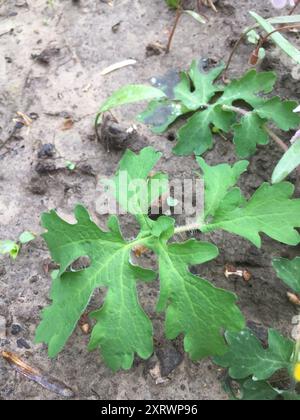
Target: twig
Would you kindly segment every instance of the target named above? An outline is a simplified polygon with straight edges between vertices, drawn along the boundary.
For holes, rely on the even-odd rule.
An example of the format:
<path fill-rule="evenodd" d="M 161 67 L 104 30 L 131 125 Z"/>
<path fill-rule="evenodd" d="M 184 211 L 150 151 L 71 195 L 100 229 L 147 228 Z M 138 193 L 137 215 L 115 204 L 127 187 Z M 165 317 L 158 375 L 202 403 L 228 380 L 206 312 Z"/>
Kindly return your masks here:
<path fill-rule="evenodd" d="M 218 12 L 216 7 L 215 6 L 213 2 L 213 0 L 208 0 L 208 2 L 211 8 L 217 13 Z"/>
<path fill-rule="evenodd" d="M 228 60 L 225 68 L 222 74 L 222 78 L 225 83 L 227 78 L 227 73 L 233 58 L 238 48 L 246 35 L 257 27 L 257 25 L 254 25 L 254 26 L 250 28 L 245 32 L 243 32 L 234 46 Z M 262 47 L 262 46 L 270 36 L 277 32 L 295 28 L 295 27 L 299 27 L 300 25 L 296 24 L 285 26 L 276 29 L 268 34 L 263 38 L 260 40 L 256 49 L 257 50 Z M 298 0 L 298 2 L 296 5 L 300 4 L 300 0 Z"/>
<path fill-rule="evenodd" d="M 295 28 L 299 28 L 300 26 L 300 24 L 295 24 L 291 25 L 283 26 L 282 27 L 275 29 L 269 33 L 263 38 L 258 42 L 257 50 L 258 48 L 259 50 L 268 39 L 269 38 L 274 34 L 278 32 L 282 32 L 286 30 L 294 29 Z"/>
<path fill-rule="evenodd" d="M 238 48 L 247 34 L 256 28 L 256 25 L 247 30 L 246 32 L 243 32 L 235 44 L 228 59 L 225 69 L 223 70 L 222 77 L 224 82 L 226 82 L 227 77 L 227 73 L 233 58 Z"/>
<path fill-rule="evenodd" d="M 176 29 L 178 25 L 178 23 L 182 14 L 182 10 L 181 3 L 183 2 L 180 2 L 180 4 L 177 9 L 176 12 L 176 16 L 174 24 L 171 32 L 169 38 L 168 43 L 166 49 L 166 54 L 168 54 L 170 52 L 171 46 Z"/>
<path fill-rule="evenodd" d="M 7 143 L 9 143 L 9 142 L 15 135 L 17 130 L 16 126 L 14 126 L 11 132 L 7 138 L 3 141 L 1 142 L 0 147 L 0 151 L 3 147 L 7 147 Z"/>
<path fill-rule="evenodd" d="M 8 34 L 12 34 L 14 30 L 12 27 L 11 29 L 5 32 L 0 34 L 0 39 L 3 35 L 4 36 Z"/>
<path fill-rule="evenodd" d="M 289 13 L 290 16 L 293 15 L 293 14 L 295 11 L 297 7 L 300 3 L 300 0 L 296 0 L 295 6 L 293 8 Z"/>
<path fill-rule="evenodd" d="M 288 146 L 270 129 L 267 125 L 264 125 L 264 129 L 267 133 L 272 139 L 280 148 L 286 152 L 288 150 Z"/>

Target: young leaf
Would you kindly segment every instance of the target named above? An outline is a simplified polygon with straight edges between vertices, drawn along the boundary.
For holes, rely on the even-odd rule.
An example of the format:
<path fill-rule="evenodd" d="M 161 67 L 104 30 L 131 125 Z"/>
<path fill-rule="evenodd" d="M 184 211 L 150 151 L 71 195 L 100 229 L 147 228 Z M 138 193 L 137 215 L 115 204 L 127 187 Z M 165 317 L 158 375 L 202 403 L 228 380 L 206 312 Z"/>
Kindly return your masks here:
<path fill-rule="evenodd" d="M 277 273 L 277 275 L 281 280 L 297 293 L 300 293 L 300 257 L 296 257 L 294 260 L 290 260 L 282 258 L 274 259 L 273 261 L 273 265 Z"/>
<path fill-rule="evenodd" d="M 4 241 L 0 241 L 0 255 L 3 254 L 1 255 L 9 254 L 12 259 L 16 259 L 18 255 L 20 250 L 20 246 L 15 242 L 10 240 L 2 240 Z"/>
<path fill-rule="evenodd" d="M 180 3 L 181 0 L 165 0 L 168 6 L 172 8 L 176 8 L 175 9 L 179 7 Z"/>
<path fill-rule="evenodd" d="M 36 332 L 36 343 L 43 342 L 49 345 L 49 357 L 55 357 L 62 349 L 75 328 L 81 316 L 86 309 L 95 289 L 100 287 L 108 289 L 103 306 L 100 311 L 94 313 L 97 323 L 92 334 L 90 349 L 99 348 L 106 363 L 114 370 L 122 368 L 127 369 L 131 367 L 135 353 L 145 359 L 149 357 L 153 351 L 151 323 L 138 302 L 136 283 L 138 279 L 150 280 L 155 278 L 155 274 L 140 268 L 136 269 L 130 262 L 130 253 L 134 244 L 127 243 L 122 237 L 116 218 L 112 217 L 109 222 L 109 232 L 103 232 L 91 220 L 86 210 L 79 205 L 74 212 L 77 220 L 76 225 L 71 225 L 62 220 L 55 212 L 44 214 L 42 220 L 43 225 L 48 231 L 43 235 L 49 247 L 52 257 L 60 266 L 60 271 L 53 281 L 51 292 L 52 305 L 43 311 L 42 321 Z M 88 256 L 91 262 L 90 266 L 82 271 L 72 272 L 66 270 L 74 261 L 83 256 Z"/>
<path fill-rule="evenodd" d="M 300 200 L 291 198 L 294 192 L 294 186 L 288 182 L 273 185 L 264 182 L 261 186 L 247 202 L 238 188 L 231 189 L 224 197 L 224 189 L 226 182 L 222 185 L 224 181 L 219 176 L 220 170 L 219 166 L 211 167 L 209 171 L 202 160 L 197 160 L 204 171 L 205 192 L 207 202 L 206 206 L 210 205 L 212 192 L 211 191 L 213 185 L 216 192 L 221 191 L 220 195 L 216 196 L 215 200 L 219 207 L 213 206 L 211 215 L 206 211 L 206 224 L 201 223 L 201 228 L 202 232 L 208 232 L 221 229 L 244 237 L 260 248 L 261 244 L 261 240 L 260 233 L 264 233 L 277 241 L 290 245 L 297 245 L 300 241 L 300 235 L 295 228 L 300 227 L 300 221 L 299 217 L 300 207 Z M 213 216 L 211 221 L 207 218 Z"/>
<path fill-rule="evenodd" d="M 262 93 L 266 94 L 270 93 L 273 89 L 276 81 L 276 74 L 273 72 L 265 72 L 257 73 L 256 70 L 252 69 L 245 74 L 242 78 L 234 80 L 228 85 L 224 91 L 224 95 L 219 99 L 219 103 L 223 105 L 232 105 L 233 102 L 239 100 L 243 100 L 254 108 L 259 105 L 264 104 L 264 99 L 258 95 Z"/>
<path fill-rule="evenodd" d="M 201 61 L 200 63 L 194 60 L 191 65 L 190 70 L 188 74 L 192 82 L 194 91 L 190 94 L 197 99 L 198 105 L 196 109 L 200 107 L 208 104 L 209 102 L 217 92 L 222 92 L 224 89 L 224 87 L 214 83 L 216 79 L 220 76 L 225 67 L 223 63 L 217 67 L 208 72 L 204 72 Z M 178 96 L 176 99 L 180 99 Z"/>
<path fill-rule="evenodd" d="M 158 311 L 166 310 L 166 334 L 168 339 L 174 339 L 184 333 L 184 343 L 185 351 L 189 353 L 192 360 L 196 360 L 210 355 L 223 354 L 226 349 L 224 340 L 220 333 L 222 329 L 228 328 L 232 331 L 237 331 L 243 328 L 244 322 L 243 318 L 235 303 L 236 297 L 230 293 L 216 288 L 206 281 L 189 273 L 188 264 L 200 264 L 213 259 L 217 256 L 218 252 L 214 245 L 191 240 L 181 244 L 167 244 L 160 242 L 155 249 L 159 256 L 159 272 L 161 284 L 161 288 Z"/>
<path fill-rule="evenodd" d="M 151 147 L 146 147 L 138 155 L 129 150 L 127 150 L 120 162 L 118 171 L 112 184 L 114 194 L 123 211 L 128 212 L 136 216 L 141 224 L 147 225 L 151 224 L 147 216 L 150 205 L 162 195 L 166 191 L 167 187 L 166 182 L 168 178 L 166 174 L 158 173 L 149 178 L 150 173 L 161 158 L 161 153 L 157 152 Z M 153 181 L 159 182 L 159 188 L 153 190 L 151 187 Z M 149 182 L 141 187 L 141 181 L 147 181 Z M 147 187 L 146 191 L 143 187 Z"/>
<path fill-rule="evenodd" d="M 255 112 L 250 112 L 243 117 L 239 123 L 233 126 L 234 134 L 234 142 L 236 149 L 237 154 L 241 157 L 246 157 L 252 155 L 256 152 L 256 145 L 264 145 L 268 144 L 269 140 L 268 135 L 264 129 L 265 120 L 261 118 Z"/>
<path fill-rule="evenodd" d="M 247 161 L 242 161 L 238 162 L 233 166 L 226 164 L 222 164 L 212 167 L 207 164 L 206 163 L 203 158 L 198 157 L 197 161 L 204 175 L 205 187 L 205 217 L 213 217 L 216 211 L 227 194 L 236 184 L 241 176 L 247 169 L 249 162 Z"/>
<path fill-rule="evenodd" d="M 283 369 L 291 370 L 292 366 L 291 360 L 294 350 L 294 343 L 280 335 L 276 330 L 269 330 L 269 345 L 268 349 L 264 349 L 261 343 L 249 329 L 246 329 L 237 333 L 231 332 L 226 332 L 226 339 L 229 347 L 228 351 L 225 355 L 215 358 L 215 362 L 220 366 L 229 368 L 229 375 L 234 379 L 244 379 L 252 376 L 253 380 L 259 381 L 268 379 L 277 371 Z"/>
<path fill-rule="evenodd" d="M 263 119 L 267 120 L 271 120 L 281 129 L 285 131 L 298 127 L 299 123 L 299 115 L 294 112 L 295 106 L 295 101 L 281 101 L 280 97 L 275 97 L 266 101 L 257 107 L 256 110 L 257 114 Z"/>
<path fill-rule="evenodd" d="M 212 115 L 213 111 L 212 109 L 206 109 L 205 111 L 196 113 L 190 118 L 188 120 L 186 124 L 179 130 L 177 135 L 178 139 L 177 145 L 174 147 L 173 152 L 178 155 L 183 156 L 187 156 L 193 153 L 200 155 L 213 147 L 213 138 L 211 130 L 210 125 L 213 121 Z"/>
<path fill-rule="evenodd" d="M 21 244 L 25 244 L 30 242 L 34 240 L 35 239 L 35 235 L 31 232 L 27 231 L 25 231 L 20 235 L 19 240 Z"/>
<path fill-rule="evenodd" d="M 145 111 L 141 113 L 137 116 L 137 120 L 151 126 L 153 132 L 159 134 L 164 132 L 176 119 L 190 111 L 184 105 L 179 103 L 176 104 L 168 99 L 163 101 L 151 101 Z"/>
<path fill-rule="evenodd" d="M 126 104 L 142 101 L 164 98 L 165 94 L 160 90 L 156 88 L 150 86 L 138 85 L 128 85 L 123 87 L 114 93 L 100 108 L 99 113 L 103 113 L 112 109 L 120 106 Z"/>
<path fill-rule="evenodd" d="M 247 379 L 243 380 L 234 381 L 239 383 L 240 388 L 238 398 L 236 395 L 236 389 L 233 389 L 231 384 L 225 386 L 225 391 L 228 392 L 232 400 L 241 401 L 273 401 L 279 399 L 279 400 L 294 401 L 300 400 L 300 396 L 294 392 L 288 391 L 283 391 L 277 388 L 274 388 L 269 382 L 265 381 L 255 381 L 252 379 Z"/>
<path fill-rule="evenodd" d="M 224 112 L 221 107 L 216 105 L 216 106 L 208 108 L 202 112 L 198 112 L 188 119 L 187 123 L 180 128 L 177 135 L 178 139 L 177 145 L 174 147 L 173 152 L 178 155 L 185 156 L 195 153 L 196 155 L 200 155 L 213 147 L 213 137 L 210 125 L 212 125 L 218 129 L 228 133 L 237 116 L 232 112 Z"/>
<path fill-rule="evenodd" d="M 300 139 L 297 139 L 291 146 L 278 163 L 273 173 L 272 178 L 272 183 L 274 184 L 278 183 L 282 181 L 292 172 L 300 165 Z"/>
<path fill-rule="evenodd" d="M 279 391 L 271 386 L 268 382 L 264 381 L 255 381 L 252 379 L 248 379 L 244 381 L 239 381 L 241 388 L 241 397 L 235 400 L 250 401 L 272 401 L 277 399 L 281 395 Z"/>

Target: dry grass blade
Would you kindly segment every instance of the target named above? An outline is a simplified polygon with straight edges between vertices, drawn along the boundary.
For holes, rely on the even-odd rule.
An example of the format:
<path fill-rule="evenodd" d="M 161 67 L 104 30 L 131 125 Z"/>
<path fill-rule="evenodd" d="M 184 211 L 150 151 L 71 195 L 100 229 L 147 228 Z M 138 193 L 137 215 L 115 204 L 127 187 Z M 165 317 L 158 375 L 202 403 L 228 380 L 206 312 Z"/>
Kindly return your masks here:
<path fill-rule="evenodd" d="M 130 59 L 129 60 L 125 60 L 114 64 L 104 69 L 100 74 L 103 76 L 113 72 L 120 69 L 129 66 L 134 65 L 138 62 L 136 60 Z"/>
<path fill-rule="evenodd" d="M 61 382 L 45 374 L 38 369 L 32 367 L 23 361 L 16 355 L 10 352 L 2 351 L 1 356 L 18 372 L 22 375 L 31 380 L 39 384 L 44 388 L 61 396 L 66 398 L 70 398 L 74 397 L 74 393 L 71 389 Z"/>

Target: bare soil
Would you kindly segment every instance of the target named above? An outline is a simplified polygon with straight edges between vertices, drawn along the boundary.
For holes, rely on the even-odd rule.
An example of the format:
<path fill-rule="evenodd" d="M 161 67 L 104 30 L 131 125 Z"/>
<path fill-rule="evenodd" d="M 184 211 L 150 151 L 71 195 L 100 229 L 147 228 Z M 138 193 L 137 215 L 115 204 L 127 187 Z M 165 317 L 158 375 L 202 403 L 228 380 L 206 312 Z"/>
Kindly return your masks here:
<path fill-rule="evenodd" d="M 95 204 L 99 178 L 113 175 L 123 151 L 107 150 L 106 145 L 97 142 L 93 127 L 93 118 L 99 106 L 114 90 L 127 83 L 147 83 L 152 76 L 164 75 L 169 69 L 184 69 L 195 58 L 206 58 L 215 63 L 228 57 L 233 43 L 244 28 L 252 22 L 247 10 L 254 10 L 267 17 L 273 13 L 266 1 L 219 0 L 217 15 L 209 9 L 204 10 L 210 22 L 203 26 L 185 15 L 178 28 L 171 53 L 147 56 L 146 49 L 149 44 L 159 42 L 165 45 L 175 14 L 161 0 L 114 0 L 110 2 L 95 0 L 53 0 L 50 5 L 44 0 L 0 0 L 0 239 L 13 239 L 26 229 L 40 234 L 40 213 L 56 208 L 64 216 L 70 215 L 78 202 L 84 204 L 98 223 L 104 227 L 105 217 L 97 215 Z M 113 374 L 103 363 L 97 352 L 87 353 L 88 337 L 78 328 L 61 354 L 54 360 L 48 359 L 46 346 L 34 344 L 34 332 L 39 322 L 40 310 L 49 303 L 50 276 L 44 271 L 49 261 L 49 253 L 42 238 L 23 248 L 15 263 L 3 256 L 0 260 L 0 315 L 6 319 L 6 337 L 0 338 L 0 348 L 15 352 L 31 365 L 62 381 L 74 390 L 77 399 L 227 399 L 220 382 L 223 372 L 214 366 L 210 360 L 193 363 L 183 354 L 181 339 L 171 345 L 163 337 L 163 318 L 154 313 L 154 305 L 158 292 L 157 285 L 140 289 L 141 302 L 154 321 L 156 350 L 150 362 L 137 359 L 131 371 Z M 247 319 L 265 328 L 273 326 L 287 334 L 291 332 L 291 319 L 297 310 L 287 301 L 285 288 L 276 278 L 270 264 L 274 256 L 295 256 L 300 249 L 286 247 L 265 238 L 260 250 L 240 238 L 223 233 L 208 236 L 222 250 L 219 259 L 194 270 L 218 286 L 234 291 L 239 296 L 239 304 Z M 61 398 L 16 373 L 4 360 L 0 358 L 0 400 L 31 399 L 57 399 Z M 172 155 L 171 135 L 154 136 L 144 126 L 138 125 L 139 136 L 132 146 L 135 150 L 150 144 L 165 154 L 160 165 L 174 177 L 190 176 L 196 166 L 193 158 L 177 158 Z M 283 96 L 299 100 L 300 84 L 292 63 L 272 47 L 262 65 L 264 69 L 276 69 L 278 73 L 277 91 Z M 283 153 L 271 143 L 251 159 L 250 171 L 243 179 L 242 187 L 249 195 L 264 181 L 269 180 L 276 161 Z M 209 163 L 236 161 L 231 143 L 219 138 L 215 148 L 205 156 Z M 241 281 L 228 280 L 223 276 L 226 262 L 250 270 L 253 276 L 249 285 Z M 252 46 L 243 44 L 234 60 L 229 77 L 240 75 L 247 65 Z M 140 105 L 122 108 L 113 114 L 128 128 L 133 122 L 136 111 L 142 109 Z M 99 75 L 107 66 L 129 58 L 137 59 L 137 64 L 104 76 Z M 19 128 L 13 120 L 18 110 L 32 117 L 33 121 L 30 127 Z M 166 377 L 162 384 L 157 384 L 152 374 L 158 360 Z M 134 235 L 135 227 L 126 217 L 123 222 L 123 229 L 127 237 Z M 54 144 L 56 154 L 44 159 L 45 144 Z M 66 160 L 78 163 L 76 171 L 68 171 L 65 167 Z M 69 130 L 63 130 L 68 117 L 75 123 Z M 91 308 L 99 304 L 99 296 L 94 297 Z"/>

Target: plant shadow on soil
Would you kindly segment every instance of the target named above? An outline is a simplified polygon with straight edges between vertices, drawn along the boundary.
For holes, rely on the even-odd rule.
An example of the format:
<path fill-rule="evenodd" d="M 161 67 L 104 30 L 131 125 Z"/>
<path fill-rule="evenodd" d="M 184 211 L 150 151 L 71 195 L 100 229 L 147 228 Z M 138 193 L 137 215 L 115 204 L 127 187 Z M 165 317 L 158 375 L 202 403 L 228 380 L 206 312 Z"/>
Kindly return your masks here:
<path fill-rule="evenodd" d="M 93 118 L 99 106 L 114 90 L 127 83 L 146 83 L 152 76 L 165 74 L 170 69 L 183 69 L 195 58 L 208 58 L 214 62 L 226 59 L 233 43 L 250 20 L 247 12 L 252 9 L 268 17 L 273 12 L 265 5 L 257 5 L 258 1 L 220 0 L 219 14 L 206 10 L 210 23 L 201 26 L 186 15 L 177 29 L 171 53 L 146 57 L 146 46 L 155 42 L 165 43 L 174 15 L 161 0 L 115 0 L 112 8 L 104 2 L 83 0 L 76 5 L 69 1 L 54 1 L 50 8 L 44 0 L 17 2 L 9 0 L 0 2 L 0 33 L 13 30 L 0 38 L 0 56 L 5 58 L 5 78 L 0 74 L 0 140 L 10 139 L 0 150 L 0 239 L 16 238 L 23 230 L 42 231 L 39 222 L 41 212 L 55 208 L 65 215 L 71 214 L 77 202 L 83 203 L 98 223 L 104 227 L 105 219 L 97 214 L 95 206 L 98 179 L 113 175 L 123 151 L 110 150 L 95 141 Z M 65 348 L 56 360 L 48 359 L 45 346 L 33 344 L 34 332 L 39 321 L 41 308 L 48 304 L 50 281 L 45 269 L 49 261 L 49 254 L 44 242 L 40 239 L 24 248 L 14 264 L 7 258 L 0 259 L 0 315 L 6 318 L 6 338 L 0 339 L 0 349 L 8 349 L 72 387 L 79 399 L 227 399 L 219 380 L 223 373 L 208 360 L 194 364 L 182 355 L 182 342 L 179 338 L 171 347 L 163 337 L 163 317 L 155 314 L 154 308 L 158 293 L 158 283 L 139 288 L 142 305 L 152 318 L 155 329 L 156 354 L 148 363 L 137 359 L 132 370 L 113 374 L 102 362 L 97 352 L 88 353 L 86 349 L 88 339 L 78 327 Z M 231 235 L 217 233 L 208 236 L 220 249 L 220 256 L 215 262 L 192 269 L 215 285 L 237 292 L 239 304 L 247 319 L 266 327 L 275 327 L 287 334 L 291 331 L 290 321 L 296 310 L 287 300 L 285 287 L 280 283 L 271 267 L 273 256 L 295 256 L 299 250 L 283 246 L 265 238 L 260 251 L 246 241 Z M 193 158 L 179 158 L 172 156 L 172 135 L 155 136 L 139 125 L 139 135 L 132 146 L 136 150 L 150 144 L 164 153 L 160 166 L 173 177 L 190 177 L 193 169 L 197 168 Z M 0 400 L 61 398 L 16 374 L 4 361 L 0 359 Z M 264 181 L 269 181 L 274 165 L 282 153 L 271 143 L 252 158 L 249 173 L 243 177 L 242 188 L 249 195 Z M 279 77 L 278 91 L 282 96 L 299 99 L 299 81 L 293 80 L 291 73 L 292 65 L 273 49 L 262 65 L 264 69 L 277 69 Z M 216 147 L 205 156 L 209 163 L 234 162 L 236 158 L 231 143 L 218 138 Z M 228 280 L 223 276 L 226 262 L 247 269 L 254 275 L 249 285 L 240 281 Z M 240 75 L 246 68 L 252 46 L 244 44 L 235 59 L 229 76 Z M 137 64 L 103 77 L 100 71 L 114 63 L 129 58 L 137 59 Z M 129 126 L 139 106 L 129 106 L 114 113 L 121 123 Z M 151 374 L 158 359 L 169 376 L 163 384 L 156 384 Z M 13 119 L 18 110 L 33 118 L 31 128 L 16 128 Z M 125 217 L 122 229 L 128 238 L 134 234 L 134 228 Z M 75 172 L 65 169 L 65 161 L 80 161 Z M 45 144 L 54 144 L 54 154 L 44 156 Z M 97 293 L 89 306 L 95 309 L 102 297 Z M 66 117 L 75 122 L 66 131 Z"/>

